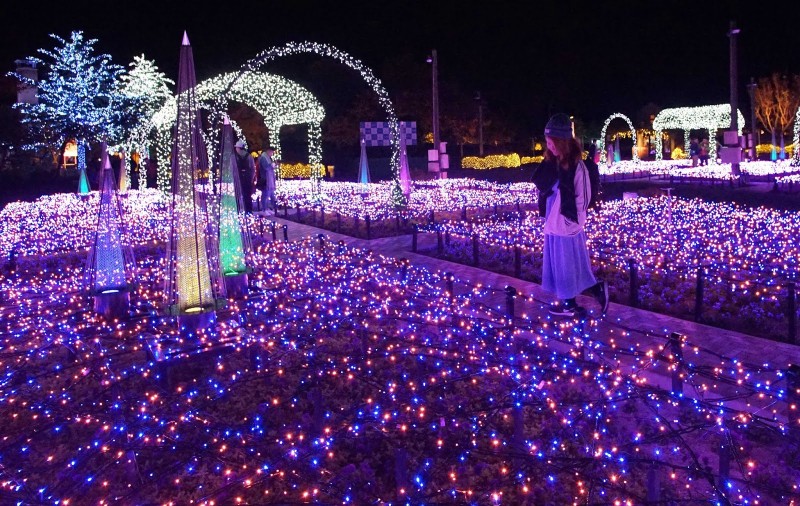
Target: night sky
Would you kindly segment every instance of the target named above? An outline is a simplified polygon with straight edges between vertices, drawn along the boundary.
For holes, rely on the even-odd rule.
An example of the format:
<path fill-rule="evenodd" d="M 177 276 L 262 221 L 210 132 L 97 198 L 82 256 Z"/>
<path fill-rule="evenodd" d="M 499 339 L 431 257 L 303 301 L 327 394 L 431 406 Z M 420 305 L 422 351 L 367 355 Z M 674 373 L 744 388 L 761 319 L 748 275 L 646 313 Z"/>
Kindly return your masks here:
<path fill-rule="evenodd" d="M 111 54 L 115 63 L 126 65 L 139 53 L 151 58 L 174 80 L 183 29 L 191 39 L 199 79 L 235 69 L 264 49 L 290 41 L 313 41 L 331 44 L 366 63 L 380 79 L 386 62 L 405 58 L 423 63 L 431 48 L 438 50 L 440 81 L 452 81 L 471 93 L 478 89 L 493 109 L 524 118 L 532 129 L 539 129 L 549 113 L 563 111 L 597 122 L 618 111 L 634 118 L 638 109 L 651 102 L 662 108 L 723 103 L 729 101 L 729 23 L 733 19 L 741 31 L 738 37 L 740 108 L 748 115 L 747 81 L 777 72 L 800 74 L 800 32 L 797 28 L 800 2 L 786 1 L 759 4 L 754 2 L 598 2 L 562 0 L 554 2 L 487 2 L 478 8 L 453 1 L 359 2 L 218 2 L 214 8 L 199 7 L 199 2 L 143 1 L 135 2 L 4 2 L 0 9 L 2 70 L 13 70 L 13 59 L 35 55 L 38 47 L 54 47 L 49 32 L 66 37 L 76 28 L 99 40 L 95 49 Z M 280 74 L 293 79 L 291 60 L 280 63 Z"/>

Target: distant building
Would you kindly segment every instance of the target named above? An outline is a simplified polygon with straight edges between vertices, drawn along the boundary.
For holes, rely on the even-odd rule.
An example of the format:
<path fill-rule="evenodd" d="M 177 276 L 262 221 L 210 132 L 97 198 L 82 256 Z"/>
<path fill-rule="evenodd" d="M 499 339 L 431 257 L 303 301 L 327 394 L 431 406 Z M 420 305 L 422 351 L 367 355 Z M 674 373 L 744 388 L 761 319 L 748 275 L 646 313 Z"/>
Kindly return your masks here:
<path fill-rule="evenodd" d="M 17 90 L 17 103 L 38 104 L 38 88 L 24 83 L 19 83 Z M 34 82 L 38 82 L 38 70 L 36 67 L 36 62 L 25 59 L 15 60 L 16 68 L 16 72 L 20 75 L 30 79 Z"/>

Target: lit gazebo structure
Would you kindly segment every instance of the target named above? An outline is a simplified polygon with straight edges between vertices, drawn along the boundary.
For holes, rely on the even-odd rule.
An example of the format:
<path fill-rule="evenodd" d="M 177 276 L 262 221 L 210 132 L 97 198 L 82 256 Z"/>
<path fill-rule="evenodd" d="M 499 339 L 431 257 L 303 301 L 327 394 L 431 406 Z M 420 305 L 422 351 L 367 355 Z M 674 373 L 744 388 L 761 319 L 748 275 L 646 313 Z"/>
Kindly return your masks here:
<path fill-rule="evenodd" d="M 684 142 L 687 146 L 691 130 L 707 130 L 709 134 L 709 156 L 713 161 L 716 157 L 716 144 L 713 140 L 718 129 L 730 129 L 731 119 L 729 103 L 716 105 L 664 109 L 658 113 L 653 122 L 653 128 L 656 140 L 656 160 L 663 160 L 662 147 L 663 147 L 662 134 L 663 130 L 684 130 Z M 737 113 L 739 129 L 738 133 L 740 136 L 745 122 L 742 114 L 737 108 Z"/>
<path fill-rule="evenodd" d="M 276 147 L 276 156 L 280 158 L 281 147 L 278 133 L 283 126 L 306 125 L 308 130 L 309 162 L 312 166 L 319 166 L 322 162 L 321 139 L 321 123 L 325 116 L 324 108 L 312 93 L 297 83 L 283 77 L 263 72 L 250 71 L 240 76 L 236 73 L 227 73 L 207 80 L 197 85 L 195 95 L 198 107 L 219 115 L 225 113 L 229 101 L 239 102 L 251 107 L 263 116 L 265 124 L 271 137 L 270 144 Z M 153 117 L 153 124 L 156 129 L 156 149 L 159 165 L 159 187 L 166 190 L 169 184 L 168 162 L 170 150 L 170 132 L 175 120 L 175 98 L 168 101 Z M 206 146 L 209 152 L 213 153 L 216 146 L 209 141 Z"/>

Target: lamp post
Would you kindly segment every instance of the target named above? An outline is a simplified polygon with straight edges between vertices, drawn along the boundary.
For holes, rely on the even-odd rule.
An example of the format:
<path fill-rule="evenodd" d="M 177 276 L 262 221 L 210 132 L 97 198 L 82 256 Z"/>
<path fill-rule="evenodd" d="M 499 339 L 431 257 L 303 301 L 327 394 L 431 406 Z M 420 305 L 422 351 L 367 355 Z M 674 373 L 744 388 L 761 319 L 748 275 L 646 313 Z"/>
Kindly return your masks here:
<path fill-rule="evenodd" d="M 483 141 L 483 104 L 480 90 L 475 95 L 474 99 L 478 102 L 478 119 L 479 141 L 479 156 L 482 157 L 484 156 Z"/>
<path fill-rule="evenodd" d="M 731 20 L 728 35 L 730 42 L 730 97 L 731 117 L 730 130 L 736 132 L 737 140 L 736 146 L 739 147 L 738 136 L 738 91 L 737 86 L 738 76 L 737 47 L 736 40 L 740 30 L 735 26 L 735 22 Z M 740 170 L 739 157 L 737 156 L 735 160 L 731 165 L 731 171 L 732 175 L 740 175 Z"/>
<path fill-rule="evenodd" d="M 758 130 L 756 123 L 756 116 L 755 92 L 757 85 L 752 77 L 751 78 L 750 82 L 747 86 L 750 98 L 751 112 L 751 124 L 750 128 L 751 132 L 751 161 L 756 161 L 756 150 Z"/>
<path fill-rule="evenodd" d="M 430 56 L 427 58 L 427 62 L 432 64 L 432 112 L 433 146 L 437 154 L 439 153 L 440 140 L 439 135 L 439 110 L 438 87 L 438 64 L 437 51 L 433 49 Z"/>

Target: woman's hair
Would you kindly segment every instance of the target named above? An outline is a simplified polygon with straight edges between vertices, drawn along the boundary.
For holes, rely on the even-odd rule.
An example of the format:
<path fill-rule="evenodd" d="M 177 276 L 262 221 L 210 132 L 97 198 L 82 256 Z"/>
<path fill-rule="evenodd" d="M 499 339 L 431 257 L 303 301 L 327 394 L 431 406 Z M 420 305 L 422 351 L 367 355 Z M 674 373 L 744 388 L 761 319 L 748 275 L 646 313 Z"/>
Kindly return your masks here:
<path fill-rule="evenodd" d="M 563 154 L 558 157 L 547 148 L 545 152 L 545 158 L 549 160 L 555 160 L 558 166 L 563 169 L 566 169 L 577 165 L 582 158 L 583 149 L 576 138 L 567 138 L 549 137 L 558 148 L 558 152 Z"/>

